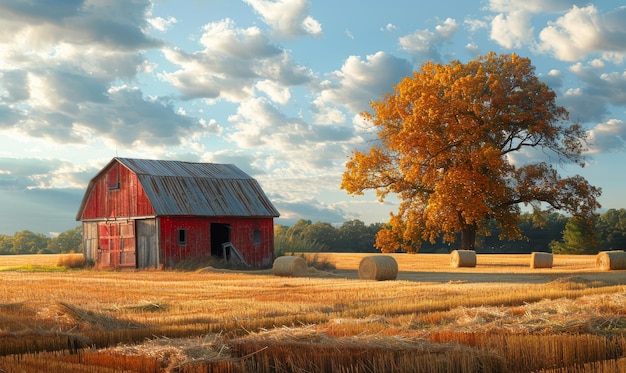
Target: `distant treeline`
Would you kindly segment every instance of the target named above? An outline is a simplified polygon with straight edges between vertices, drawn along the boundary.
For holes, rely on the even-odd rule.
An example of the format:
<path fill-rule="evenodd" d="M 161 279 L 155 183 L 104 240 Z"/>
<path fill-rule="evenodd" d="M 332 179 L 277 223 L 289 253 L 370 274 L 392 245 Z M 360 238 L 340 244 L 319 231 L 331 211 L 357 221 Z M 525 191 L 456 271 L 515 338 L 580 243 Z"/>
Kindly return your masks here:
<path fill-rule="evenodd" d="M 538 220 L 528 213 L 521 215 L 519 227 L 525 238 L 518 240 L 501 240 L 495 222 L 490 229 L 491 234 L 477 237 L 477 253 L 529 253 L 533 251 L 545 251 L 557 253 L 594 254 L 600 251 L 626 249 L 626 209 L 612 209 L 598 215 L 593 221 L 584 221 L 557 213 L 549 214 Z M 375 241 L 376 233 L 386 225 L 384 223 L 366 224 L 359 220 L 348 221 L 336 227 L 329 223 L 301 219 L 292 226 L 276 225 L 275 230 L 275 251 L 279 256 L 286 252 L 299 251 L 313 252 L 317 251 L 340 252 L 376 252 Z M 82 252 L 82 227 L 78 226 L 53 238 L 26 230 L 18 232 L 11 236 L 0 234 L 0 255 Z M 459 247 L 459 241 L 448 245 L 439 238 L 435 243 L 425 242 L 416 251 L 427 253 L 439 252 L 446 253 Z"/>
<path fill-rule="evenodd" d="M 0 234 L 0 255 L 35 254 L 48 254 L 78 252 L 82 252 L 82 227 L 78 226 L 75 228 L 64 232 L 53 238 L 48 237 L 40 233 L 34 233 L 28 230 L 17 232 L 12 236 L 4 235 Z"/>
<path fill-rule="evenodd" d="M 524 237 L 519 240 L 503 240 L 499 238 L 499 230 L 494 222 L 489 234 L 477 237 L 477 253 L 529 253 L 535 251 L 578 254 L 594 254 L 599 251 L 615 249 L 626 249 L 626 209 L 612 209 L 598 215 L 593 221 L 584 221 L 557 213 L 547 214 L 539 219 L 528 213 L 521 214 L 519 227 Z M 366 225 L 361 220 L 351 220 L 336 228 L 328 223 L 301 219 L 291 227 L 280 225 L 275 226 L 275 250 L 278 254 L 291 251 L 369 252 L 376 252 L 375 243 L 376 233 L 386 225 L 382 223 Z M 449 245 L 439 238 L 435 243 L 425 242 L 415 250 L 424 253 L 438 252 L 443 253 L 456 249 L 460 246 L 460 240 Z"/>

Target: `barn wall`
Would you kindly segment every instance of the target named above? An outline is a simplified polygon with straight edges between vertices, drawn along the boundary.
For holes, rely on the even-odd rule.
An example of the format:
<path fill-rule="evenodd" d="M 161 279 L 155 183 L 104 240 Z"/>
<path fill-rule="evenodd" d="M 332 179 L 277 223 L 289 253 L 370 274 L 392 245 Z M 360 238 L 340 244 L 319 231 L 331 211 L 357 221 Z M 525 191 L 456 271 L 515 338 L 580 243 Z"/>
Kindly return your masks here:
<path fill-rule="evenodd" d="M 160 229 L 161 263 L 168 267 L 186 258 L 207 258 L 211 256 L 211 224 L 228 225 L 230 228 L 230 241 L 242 255 L 246 262 L 254 267 L 270 267 L 273 260 L 273 218 L 228 218 L 178 217 L 159 217 L 159 223 Z M 186 244 L 179 244 L 179 229 L 186 229 Z M 260 239 L 255 243 L 255 230 L 261 233 L 256 237 Z M 214 247 L 214 257 L 216 252 Z"/>
<path fill-rule="evenodd" d="M 154 216 L 155 212 L 149 200 L 140 184 L 136 175 L 125 167 L 117 163 L 113 163 L 103 172 L 101 172 L 99 177 L 95 182 L 87 203 L 83 211 L 82 220 L 127 217 Z"/>

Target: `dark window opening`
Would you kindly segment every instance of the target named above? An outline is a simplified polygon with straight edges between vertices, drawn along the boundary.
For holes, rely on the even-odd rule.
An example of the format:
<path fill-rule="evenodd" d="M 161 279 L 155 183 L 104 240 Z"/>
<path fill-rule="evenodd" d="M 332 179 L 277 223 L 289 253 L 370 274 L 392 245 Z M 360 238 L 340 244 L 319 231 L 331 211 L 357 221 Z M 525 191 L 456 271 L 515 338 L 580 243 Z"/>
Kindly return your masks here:
<path fill-rule="evenodd" d="M 253 241 L 254 245 L 260 245 L 261 241 L 261 231 L 257 229 L 253 231 Z"/>
<path fill-rule="evenodd" d="M 181 245 L 186 245 L 187 243 L 187 230 L 185 229 L 179 229 L 178 232 L 178 244 Z"/>

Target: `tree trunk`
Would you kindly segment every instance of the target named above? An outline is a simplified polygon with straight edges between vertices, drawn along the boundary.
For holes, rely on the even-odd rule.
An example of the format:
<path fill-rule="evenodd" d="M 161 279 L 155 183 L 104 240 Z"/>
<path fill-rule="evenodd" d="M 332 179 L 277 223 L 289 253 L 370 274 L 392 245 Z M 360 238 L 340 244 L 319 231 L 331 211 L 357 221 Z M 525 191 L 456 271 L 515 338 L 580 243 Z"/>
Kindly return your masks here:
<path fill-rule="evenodd" d="M 461 250 L 475 250 L 476 233 L 477 229 L 475 225 L 464 225 L 461 231 Z"/>

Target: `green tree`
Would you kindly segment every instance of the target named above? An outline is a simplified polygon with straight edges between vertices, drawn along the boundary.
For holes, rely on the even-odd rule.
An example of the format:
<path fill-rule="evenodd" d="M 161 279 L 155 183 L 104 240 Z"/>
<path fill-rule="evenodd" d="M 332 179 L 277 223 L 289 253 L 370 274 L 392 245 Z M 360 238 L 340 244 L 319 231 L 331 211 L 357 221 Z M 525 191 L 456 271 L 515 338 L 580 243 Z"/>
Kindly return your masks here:
<path fill-rule="evenodd" d="M 600 215 L 596 221 L 595 227 L 598 237 L 599 250 L 609 250 L 626 249 L 626 209 L 622 208 L 623 209 L 611 209 Z"/>
<path fill-rule="evenodd" d="M 351 252 L 355 252 L 372 251 L 374 248 L 374 236 L 370 234 L 368 227 L 361 220 L 356 219 L 344 222 L 337 231 L 339 238 L 339 247 L 340 251 Z"/>
<path fill-rule="evenodd" d="M 55 238 L 51 239 L 48 249 L 54 252 L 61 253 L 78 252 L 82 252 L 82 226 L 77 226 L 77 227 L 61 233 Z"/>
<path fill-rule="evenodd" d="M 423 240 L 433 241 L 442 234 L 445 241 L 454 242 L 460 232 L 462 249 L 475 249 L 476 235 L 487 233 L 489 220 L 496 220 L 502 238 L 519 238 L 521 234 L 518 224 L 522 204 L 529 205 L 537 212 L 560 210 L 587 218 L 599 207 L 597 200 L 601 190 L 589 184 L 582 176 L 562 178 L 550 163 L 515 164 L 511 160 L 516 153 L 534 150 L 550 154 L 559 161 L 583 165 L 586 131 L 579 124 L 568 124 L 568 112 L 555 104 L 555 93 L 535 76 L 530 60 L 514 54 L 498 56 L 490 53 L 467 63 L 454 61 L 446 65 L 428 62 L 410 77 L 405 78 L 380 100 L 370 103 L 374 112 L 361 114 L 375 129 L 379 140 L 366 152 L 355 150 L 347 163 L 341 186 L 349 193 L 357 195 L 373 189 L 381 201 L 389 194 L 396 194 L 401 201 L 398 212 L 392 215 L 388 224 L 377 234 L 377 246 L 384 251 L 394 251 L 398 248 L 408 251 L 417 251 Z"/>
<path fill-rule="evenodd" d="M 310 221 L 300 219 L 293 228 L 282 225 L 275 226 L 274 231 L 274 256 L 280 256 L 288 253 L 301 252 L 314 252 L 325 251 L 327 250 L 327 246 L 308 239 L 304 233 L 306 228 L 307 228 L 311 225 Z"/>
<path fill-rule="evenodd" d="M 556 241 L 551 244 L 552 252 L 556 254 L 596 254 L 598 251 L 598 246 L 596 238 L 596 234 L 594 228 L 594 218 L 584 218 L 577 216 L 573 216 L 568 221 L 563 232 L 563 241 Z"/>
<path fill-rule="evenodd" d="M 2 234 L 0 234 L 0 255 L 13 254 L 13 249 L 12 251 L 13 245 L 13 237 Z"/>
<path fill-rule="evenodd" d="M 36 254 L 41 252 L 47 248 L 50 238 L 42 234 L 38 233 L 34 233 L 28 230 L 25 230 L 20 232 L 16 232 L 13 237 L 13 243 L 12 252 L 15 254 Z"/>
<path fill-rule="evenodd" d="M 337 231 L 330 223 L 324 222 L 318 222 L 309 225 L 302 233 L 302 237 L 307 240 L 315 242 L 324 246 L 327 250 L 331 250 L 337 247 L 338 241 L 338 236 Z"/>

